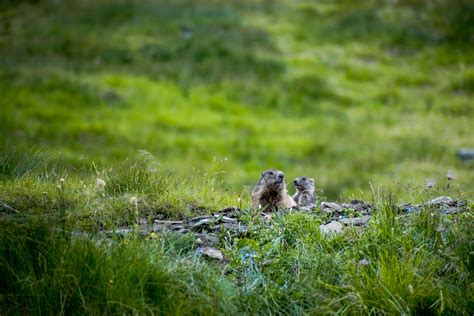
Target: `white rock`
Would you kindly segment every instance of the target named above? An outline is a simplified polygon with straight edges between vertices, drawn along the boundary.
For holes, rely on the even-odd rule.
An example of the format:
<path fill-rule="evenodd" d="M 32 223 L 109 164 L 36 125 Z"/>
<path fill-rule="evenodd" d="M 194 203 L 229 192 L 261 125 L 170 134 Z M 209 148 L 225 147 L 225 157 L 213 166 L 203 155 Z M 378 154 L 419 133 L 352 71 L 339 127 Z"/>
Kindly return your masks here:
<path fill-rule="evenodd" d="M 343 224 L 337 221 L 333 221 L 325 225 L 320 225 L 320 230 L 322 233 L 329 234 L 337 234 L 342 232 Z"/>
<path fill-rule="evenodd" d="M 197 253 L 202 255 L 203 256 L 207 256 L 207 257 L 219 260 L 223 260 L 224 257 L 223 256 L 222 252 L 218 249 L 211 247 L 198 247 L 196 251 Z"/>
<path fill-rule="evenodd" d="M 449 205 L 453 203 L 454 201 L 453 199 L 447 196 L 440 196 L 428 202 L 429 205 L 433 206 L 437 206 L 441 204 Z"/>
<path fill-rule="evenodd" d="M 364 225 L 370 220 L 370 216 L 368 215 L 364 215 L 366 216 L 351 218 L 345 218 L 338 220 L 342 223 L 349 226 L 360 226 Z"/>
<path fill-rule="evenodd" d="M 336 203 L 330 202 L 322 202 L 321 204 L 321 208 L 323 211 L 332 212 L 341 210 L 343 208 L 342 205 Z"/>

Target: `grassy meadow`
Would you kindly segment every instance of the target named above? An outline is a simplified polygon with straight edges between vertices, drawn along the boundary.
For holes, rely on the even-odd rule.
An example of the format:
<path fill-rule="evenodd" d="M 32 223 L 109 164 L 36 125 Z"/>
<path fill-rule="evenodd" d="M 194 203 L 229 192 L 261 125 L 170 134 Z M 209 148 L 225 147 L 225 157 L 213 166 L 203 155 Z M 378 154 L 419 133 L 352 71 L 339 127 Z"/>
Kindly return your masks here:
<path fill-rule="evenodd" d="M 0 262 L 0 314 L 458 314 L 474 314 L 473 245 L 474 162 L 462 162 L 455 154 L 461 148 L 474 148 L 474 19 L 474 6 L 466 0 L 407 1 L 331 1 L 97 0 L 93 1 L 7 0 L 0 2 Z M 262 171 L 271 168 L 283 170 L 290 185 L 293 178 L 304 175 L 314 177 L 320 201 L 345 201 L 353 197 L 370 201 L 376 208 L 367 228 L 350 228 L 338 236 L 323 236 L 318 229 L 325 216 L 294 213 L 276 216 L 270 225 L 251 215 L 249 193 Z M 193 234 L 99 238 L 98 231 L 138 223 L 140 218 L 176 219 L 215 211 L 230 206 L 238 206 L 251 228 L 246 237 L 221 234 L 217 245 L 227 259 L 218 263 L 195 255 L 196 239 Z M 442 194 L 467 202 L 462 212 L 446 216 L 427 206 L 417 213 L 398 215 L 396 204 L 425 202 Z M 432 189 L 425 188 L 426 179 L 437 180 Z M 455 174 L 455 181 L 446 179 L 448 170 Z"/>

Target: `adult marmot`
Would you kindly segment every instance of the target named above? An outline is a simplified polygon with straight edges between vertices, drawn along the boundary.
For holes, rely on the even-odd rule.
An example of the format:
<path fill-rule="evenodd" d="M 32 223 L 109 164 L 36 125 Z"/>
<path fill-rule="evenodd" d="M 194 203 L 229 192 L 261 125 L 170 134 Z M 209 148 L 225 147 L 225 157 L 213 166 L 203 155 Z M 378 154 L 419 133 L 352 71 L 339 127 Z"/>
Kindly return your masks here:
<path fill-rule="evenodd" d="M 297 205 L 288 194 L 286 189 L 286 185 L 284 181 L 284 173 L 278 170 L 268 170 L 263 172 L 260 179 L 252 191 L 252 206 L 255 208 L 261 208 L 265 211 L 289 208 Z"/>
<path fill-rule="evenodd" d="M 302 177 L 294 179 L 294 183 L 296 190 L 296 194 L 291 198 L 294 200 L 298 207 L 307 208 L 314 208 L 316 205 L 316 200 L 314 178 Z"/>

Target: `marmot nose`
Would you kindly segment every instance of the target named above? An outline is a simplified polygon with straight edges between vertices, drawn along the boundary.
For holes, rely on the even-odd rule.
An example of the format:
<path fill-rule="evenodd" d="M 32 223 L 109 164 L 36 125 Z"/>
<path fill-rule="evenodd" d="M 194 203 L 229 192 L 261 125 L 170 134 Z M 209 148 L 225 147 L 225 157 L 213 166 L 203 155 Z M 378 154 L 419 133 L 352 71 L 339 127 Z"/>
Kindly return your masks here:
<path fill-rule="evenodd" d="M 293 181 L 295 185 L 296 183 L 297 185 L 298 180 L 296 179 Z"/>

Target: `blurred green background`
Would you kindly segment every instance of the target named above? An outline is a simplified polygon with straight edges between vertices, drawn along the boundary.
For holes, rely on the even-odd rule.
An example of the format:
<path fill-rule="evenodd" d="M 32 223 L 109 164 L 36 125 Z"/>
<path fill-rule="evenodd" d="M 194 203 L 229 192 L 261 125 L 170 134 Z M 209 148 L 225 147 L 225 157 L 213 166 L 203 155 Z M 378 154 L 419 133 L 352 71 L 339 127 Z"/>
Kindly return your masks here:
<path fill-rule="evenodd" d="M 443 186 L 448 169 L 457 175 L 456 182 L 471 194 L 474 187 L 474 164 L 461 162 L 455 155 L 460 147 L 474 147 L 474 49 L 474 2 L 465 0 L 335 1 L 114 1 L 110 0 L 80 1 L 11 1 L 0 3 L 0 133 L 2 143 L 20 145 L 38 149 L 73 173 L 79 174 L 93 162 L 116 166 L 128 158 L 137 159 L 143 149 L 157 158 L 160 170 L 183 176 L 222 163 L 223 179 L 230 190 L 239 191 L 244 185 L 253 186 L 263 169 L 276 168 L 284 171 L 289 181 L 299 175 L 314 176 L 323 196 L 334 198 L 366 194 L 372 185 L 401 186 L 397 184 L 422 186 L 426 178 L 434 178 Z"/>

